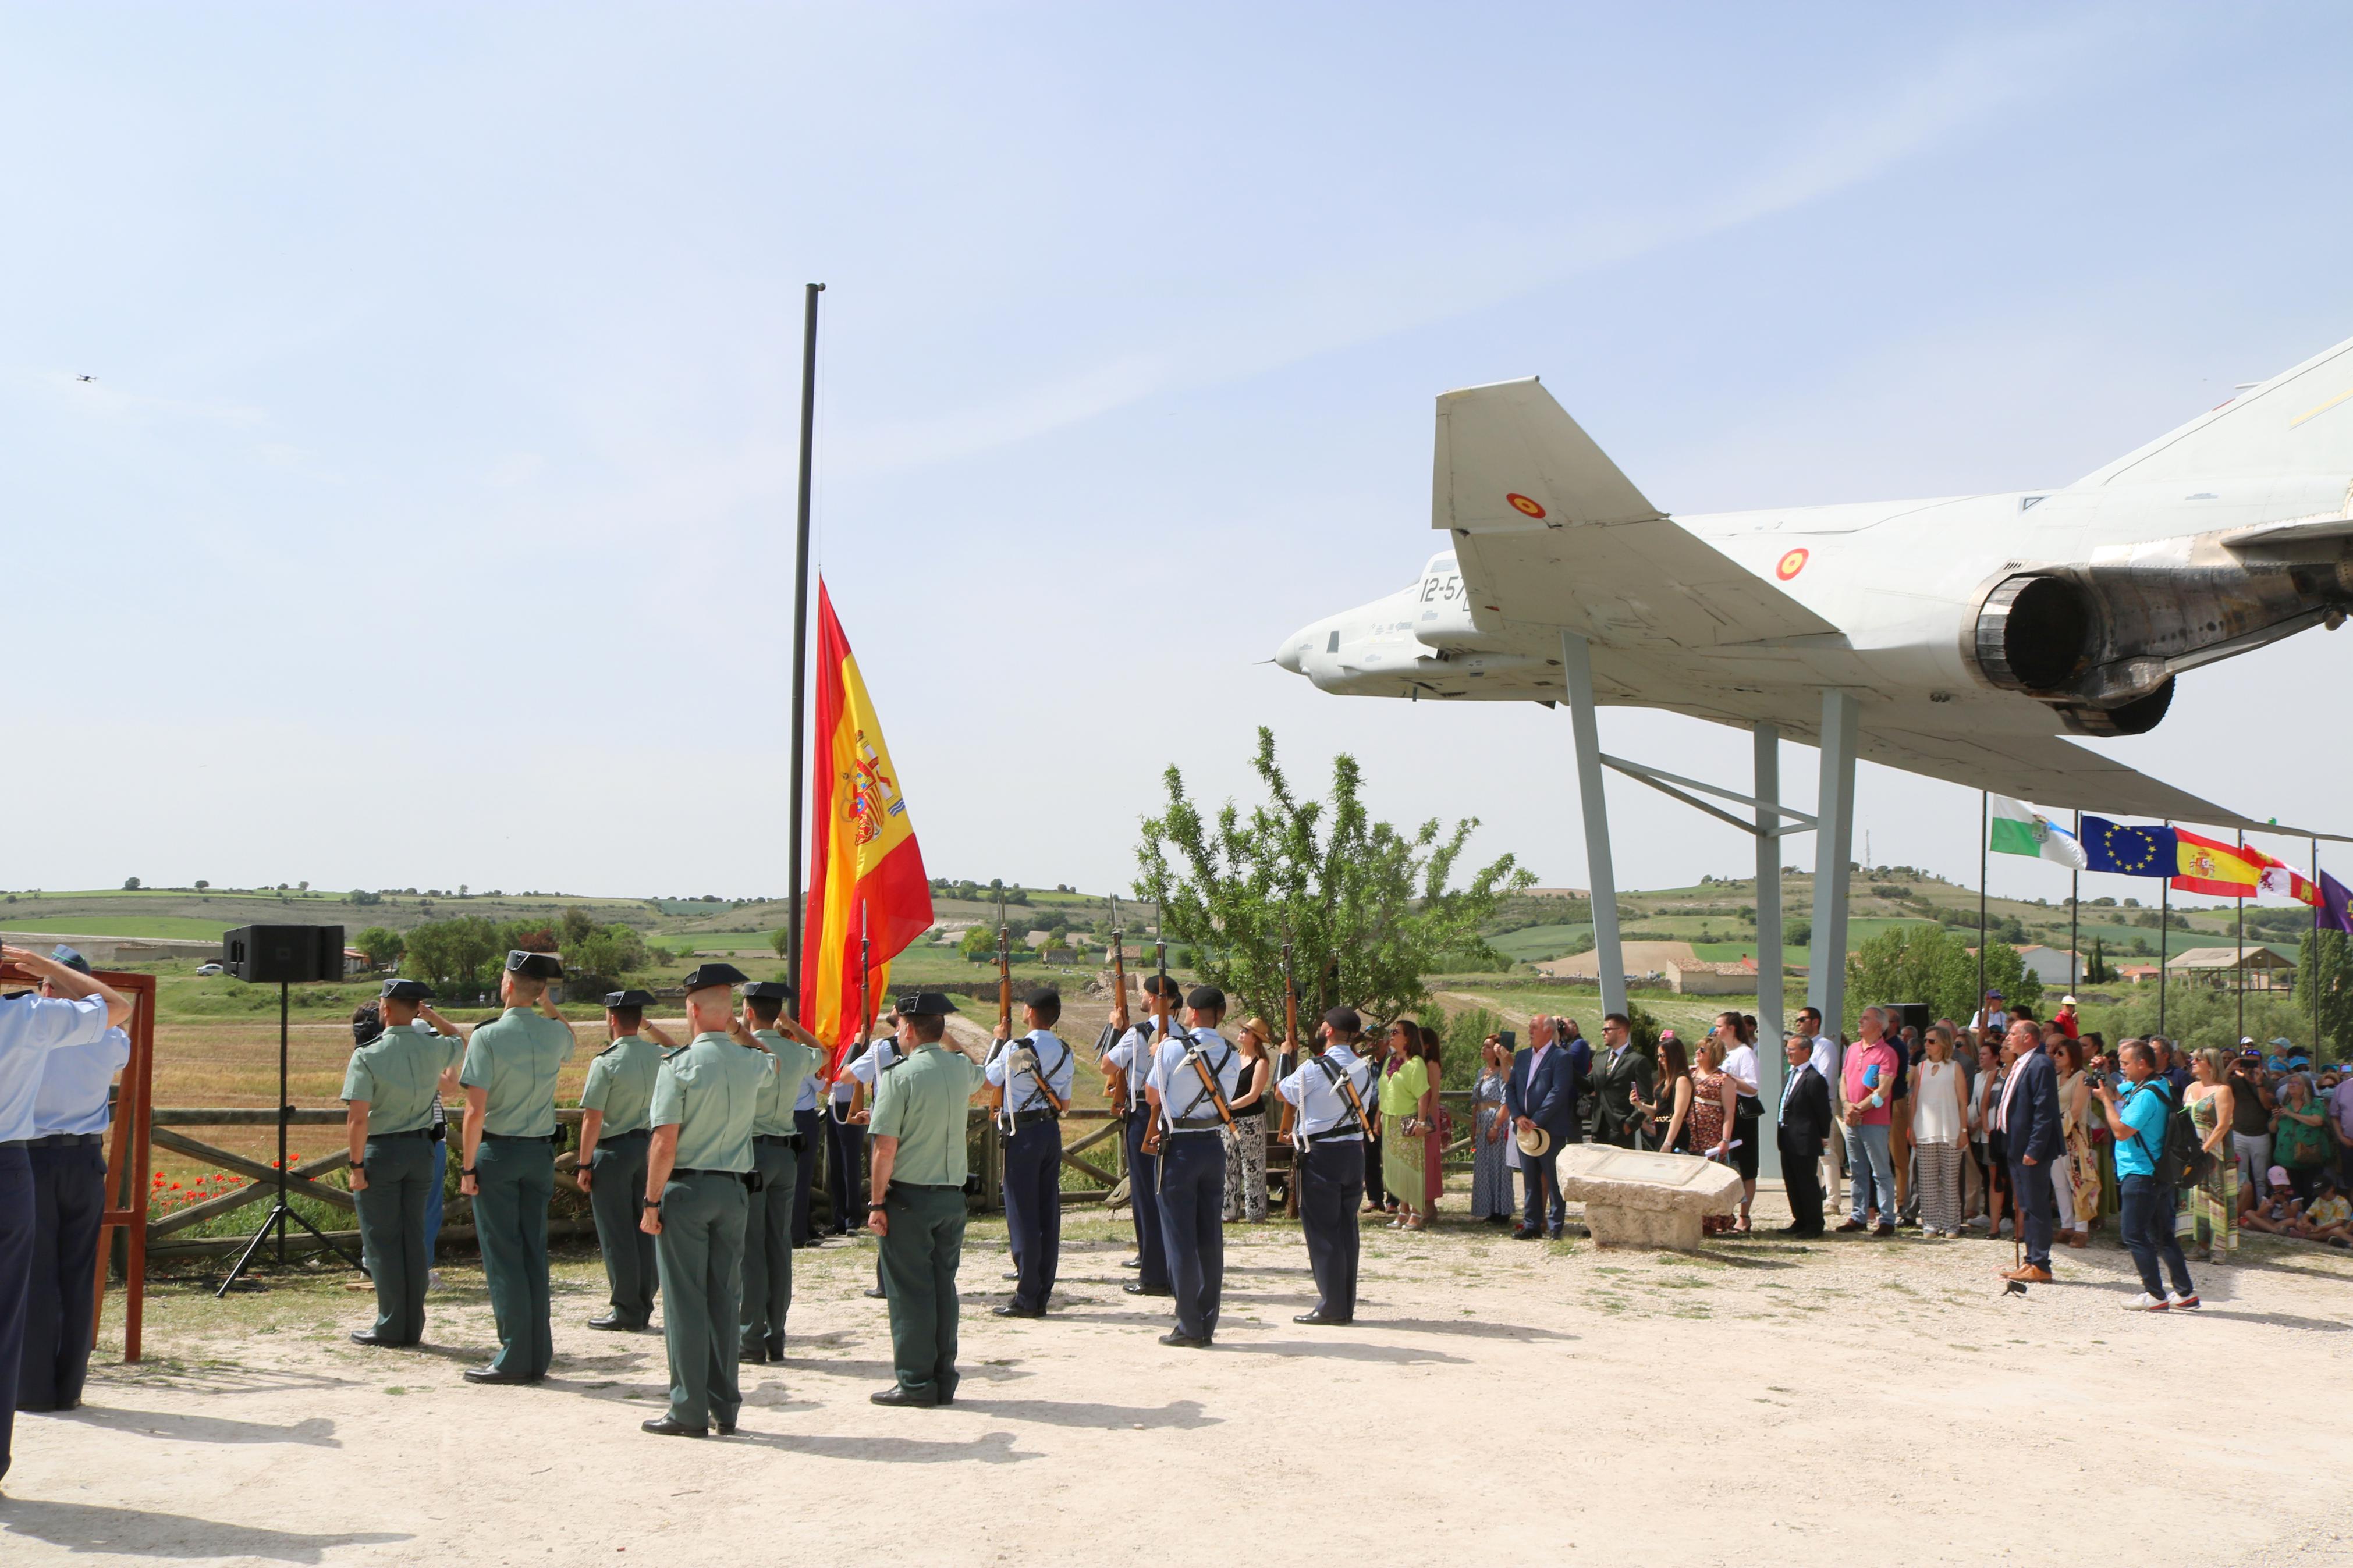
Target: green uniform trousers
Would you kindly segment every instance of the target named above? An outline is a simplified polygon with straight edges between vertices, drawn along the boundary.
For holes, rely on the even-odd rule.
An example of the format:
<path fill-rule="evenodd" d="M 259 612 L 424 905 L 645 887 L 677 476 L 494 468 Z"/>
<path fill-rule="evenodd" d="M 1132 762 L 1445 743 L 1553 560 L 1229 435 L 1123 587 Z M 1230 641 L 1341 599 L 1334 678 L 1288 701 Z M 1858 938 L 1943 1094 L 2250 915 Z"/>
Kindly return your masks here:
<path fill-rule="evenodd" d="M 734 1423 L 741 1403 L 738 1377 L 738 1330 L 747 1194 L 741 1177 L 731 1172 L 675 1172 L 664 1190 L 657 1251 L 664 1310 L 664 1334 L 670 1381 L 670 1415 L 682 1425 L 697 1427 Z"/>
<path fill-rule="evenodd" d="M 406 1346 L 418 1344 L 423 1331 L 425 1300 L 430 1260 L 425 1248 L 425 1220 L 429 1190 L 435 1175 L 434 1142 L 423 1136 L 369 1139 L 364 1147 L 366 1188 L 353 1194 L 363 1241 L 363 1250 L 374 1284 L 378 1310 L 373 1331 L 385 1344 Z"/>
<path fill-rule="evenodd" d="M 884 1199 L 888 1231 L 880 1247 L 881 1274 L 889 1306 L 894 1366 L 900 1388 L 911 1395 L 944 1403 L 952 1399 L 958 1381 L 956 1368 L 959 1304 L 956 1279 L 966 1213 L 962 1187 L 910 1185 L 893 1181 Z"/>
<path fill-rule="evenodd" d="M 495 1371 L 535 1379 L 546 1375 L 552 1361 L 548 1246 L 548 1214 L 554 1188 L 554 1145 L 548 1140 L 483 1137 L 476 1159 L 478 1194 L 472 1204 L 486 1281 L 501 1347 L 490 1364 Z"/>
<path fill-rule="evenodd" d="M 642 1130 L 598 1141 L 592 1163 L 591 1206 L 608 1285 L 608 1299 L 614 1314 L 641 1328 L 649 1324 L 657 1282 L 656 1239 L 643 1232 L 639 1223 L 650 1133 Z"/>
<path fill-rule="evenodd" d="M 792 1232 L 798 1169 L 798 1151 L 782 1143 L 755 1141 L 753 1152 L 755 1169 L 764 1180 L 763 1190 L 748 1194 L 744 1235 L 742 1276 L 741 1348 L 744 1355 L 757 1354 L 765 1348 L 772 1357 L 780 1356 L 792 1289 Z"/>

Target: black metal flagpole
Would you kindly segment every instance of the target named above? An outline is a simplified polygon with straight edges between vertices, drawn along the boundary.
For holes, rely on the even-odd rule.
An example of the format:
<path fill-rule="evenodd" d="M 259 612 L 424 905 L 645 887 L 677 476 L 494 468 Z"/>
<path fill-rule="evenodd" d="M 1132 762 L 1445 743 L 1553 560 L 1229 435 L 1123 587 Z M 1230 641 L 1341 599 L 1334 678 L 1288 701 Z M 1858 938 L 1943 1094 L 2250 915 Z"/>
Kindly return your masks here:
<path fill-rule="evenodd" d="M 2079 990 L 2082 984 L 2079 928 L 2080 908 L 2080 870 L 2071 864 L 2070 927 L 2071 952 L 2071 991 Z M 2073 815 L 2074 839 L 2077 852 L 2080 856 L 2082 814 L 2079 808 Z"/>
<path fill-rule="evenodd" d="M 2158 1034 L 2170 1040 L 2166 1032 L 2167 1003 L 2169 985 L 2169 891 L 2172 873 L 2168 871 L 2161 879 L 2160 904 L 2159 999 L 2158 1004 Z M 2167 818 L 2165 825 L 2169 830 L 2171 821 Z"/>
<path fill-rule="evenodd" d="M 1987 930 L 1987 887 L 1989 823 L 1989 793 L 1981 790 L 1979 937 L 1977 970 L 1978 1016 L 1981 1028 L 1990 1028 L 1990 1009 L 1986 1006 Z"/>
<path fill-rule="evenodd" d="M 789 754 L 788 922 L 786 959 L 790 984 L 800 987 L 803 925 L 804 770 L 806 668 L 815 376 L 818 298 L 826 284 L 807 284 L 800 420 Z"/>
<path fill-rule="evenodd" d="M 2322 952 L 2320 948 L 2321 906 L 2316 903 L 2313 907 L 2313 927 L 2308 938 L 2312 944 L 2310 963 L 2307 967 L 2314 1022 L 2313 1036 L 2310 1047 L 2313 1062 L 2319 1063 L 2322 1047 L 2321 1035 L 2320 979 Z M 2310 839 L 2311 880 L 2316 900 L 2319 897 L 2319 874 L 2317 863 L 2317 835 Z"/>

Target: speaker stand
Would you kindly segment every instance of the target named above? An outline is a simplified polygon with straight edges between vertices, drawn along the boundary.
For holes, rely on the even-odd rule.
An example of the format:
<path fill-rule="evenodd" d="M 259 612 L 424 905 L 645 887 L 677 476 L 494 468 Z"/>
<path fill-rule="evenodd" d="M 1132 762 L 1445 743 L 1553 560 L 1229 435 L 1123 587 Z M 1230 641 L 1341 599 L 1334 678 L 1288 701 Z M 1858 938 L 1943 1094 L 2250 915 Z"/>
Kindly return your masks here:
<path fill-rule="evenodd" d="M 288 1202 L 289 1125 L 293 1108 L 290 1102 L 289 1047 L 290 984 L 280 982 L 277 1194 L 270 1210 L 226 1275 L 215 1296 L 219 1300 L 232 1289 L 260 1289 L 268 1287 L 241 1279 L 257 1253 L 274 1232 L 277 1238 L 277 1260 L 282 1267 L 287 1261 L 287 1226 L 290 1221 L 309 1232 L 326 1249 L 365 1276 L 369 1273 L 363 1262 L 349 1254 L 291 1207 Z"/>

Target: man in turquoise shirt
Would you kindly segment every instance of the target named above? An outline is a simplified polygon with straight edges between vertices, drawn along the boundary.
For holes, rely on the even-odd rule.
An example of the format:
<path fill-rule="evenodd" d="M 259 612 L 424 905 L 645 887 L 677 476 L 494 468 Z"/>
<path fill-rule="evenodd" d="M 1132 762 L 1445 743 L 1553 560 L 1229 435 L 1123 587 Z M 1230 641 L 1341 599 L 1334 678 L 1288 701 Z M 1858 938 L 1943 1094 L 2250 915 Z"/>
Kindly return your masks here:
<path fill-rule="evenodd" d="M 608 1286 L 609 1310 L 587 1321 L 589 1328 L 605 1331 L 640 1331 L 649 1326 L 658 1274 L 654 1240 L 638 1223 L 650 1132 L 648 1116 L 663 1050 L 675 1045 L 661 1029 L 646 1022 L 643 1012 L 656 1001 L 648 991 L 628 989 L 605 994 L 609 1046 L 590 1062 L 580 1100 L 583 1116 L 575 1180 L 588 1193 Z"/>
<path fill-rule="evenodd" d="M 2195 1310 L 2200 1305 L 2175 1231 L 2175 1191 L 2158 1175 L 2173 1105 L 2168 1084 L 2157 1071 L 2155 1054 L 2145 1041 L 2136 1038 L 2120 1043 L 2117 1062 L 2128 1087 L 2121 1101 L 2111 1083 L 2101 1081 L 2095 1090 L 2111 1134 L 2121 1202 L 2120 1230 L 2143 1283 L 2143 1292 L 2126 1308 L 2144 1311 Z M 2159 1264 L 2171 1274 L 2174 1289 L 2168 1294 Z"/>
<path fill-rule="evenodd" d="M 427 1200 L 434 1169 L 432 1103 L 437 1093 L 457 1093 L 456 1072 L 462 1044 L 458 1030 L 426 1005 L 433 993 L 419 980 L 396 979 L 385 981 L 376 1008 L 381 1032 L 353 1050 L 343 1088 L 351 1156 L 350 1181 L 378 1305 L 373 1326 L 352 1333 L 353 1342 L 370 1347 L 406 1348 L 420 1342 L 430 1260 L 425 1246 Z"/>
<path fill-rule="evenodd" d="M 744 984 L 744 1025 L 771 1058 L 771 1070 L 757 1097 L 753 1134 L 757 1185 L 748 1194 L 743 1263 L 741 1360 L 755 1364 L 783 1361 L 786 1321 L 791 1299 L 796 1195 L 804 1163 L 801 1157 L 806 1137 L 794 1107 L 824 1056 L 782 1011 L 796 994 L 788 983 L 769 981 Z"/>
<path fill-rule="evenodd" d="M 554 1189 L 555 1079 L 575 1047 L 573 1030 L 547 1000 L 547 985 L 562 977 L 561 959 L 556 954 L 510 951 L 501 981 L 504 1016 L 474 1029 L 459 1073 L 466 1101 L 460 1192 L 472 1199 L 479 1242 L 501 1348 L 488 1365 L 465 1371 L 467 1381 L 483 1384 L 530 1384 L 546 1376 L 552 1359 L 546 1217 Z"/>
<path fill-rule="evenodd" d="M 708 963 L 686 976 L 688 1022 L 695 1036 L 688 1047 L 666 1055 L 649 1112 L 652 1127 L 641 1227 L 657 1239 L 670 1391 L 669 1413 L 642 1423 L 642 1430 L 658 1435 L 703 1437 L 714 1422 L 723 1436 L 733 1433 L 742 1399 L 737 1373 L 746 1189 L 754 1168 L 752 1137 L 755 1102 L 774 1067 L 733 1014 L 728 988 L 748 978 L 729 963 Z"/>
<path fill-rule="evenodd" d="M 924 993 L 898 1000 L 900 1058 L 881 1069 L 871 1130 L 872 1155 L 869 1226 L 881 1239 L 881 1266 L 891 1319 L 895 1384 L 870 1396 L 876 1405 L 924 1407 L 952 1403 L 955 1388 L 959 1303 L 955 1280 L 965 1219 L 966 1110 L 984 1079 L 982 1066 L 960 1051 L 942 1047 L 946 1016 L 957 1010 L 944 994 Z"/>

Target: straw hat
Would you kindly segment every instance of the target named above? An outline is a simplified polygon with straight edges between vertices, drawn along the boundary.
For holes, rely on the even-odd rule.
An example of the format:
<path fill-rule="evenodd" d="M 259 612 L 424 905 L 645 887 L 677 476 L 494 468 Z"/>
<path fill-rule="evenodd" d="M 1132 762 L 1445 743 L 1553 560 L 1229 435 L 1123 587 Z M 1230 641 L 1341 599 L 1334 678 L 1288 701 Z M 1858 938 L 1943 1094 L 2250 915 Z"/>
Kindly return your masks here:
<path fill-rule="evenodd" d="M 1255 1035 L 1261 1043 L 1271 1044 L 1275 1038 L 1274 1031 L 1263 1016 L 1253 1015 L 1243 1023 L 1243 1028 Z"/>
<path fill-rule="evenodd" d="M 1541 1157 L 1548 1152 L 1552 1144 L 1551 1135 L 1546 1129 L 1531 1128 L 1515 1132 L 1515 1141 L 1523 1154 L 1531 1157 Z"/>

